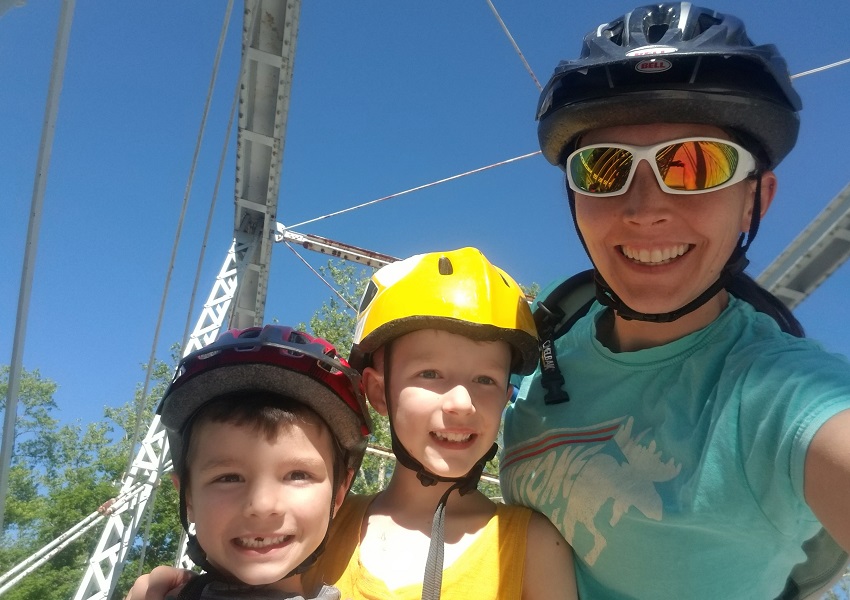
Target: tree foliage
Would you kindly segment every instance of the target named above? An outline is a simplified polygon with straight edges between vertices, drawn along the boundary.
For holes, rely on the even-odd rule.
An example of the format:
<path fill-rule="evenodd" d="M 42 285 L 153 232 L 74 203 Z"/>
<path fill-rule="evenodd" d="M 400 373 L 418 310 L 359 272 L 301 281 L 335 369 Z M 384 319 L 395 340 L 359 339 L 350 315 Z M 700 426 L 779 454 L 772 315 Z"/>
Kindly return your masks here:
<path fill-rule="evenodd" d="M 4 573 L 57 539 L 118 494 L 130 457 L 130 437 L 125 433 L 134 430 L 138 405 L 144 404 L 143 419 L 148 422 L 173 368 L 160 361 L 155 368 L 153 389 L 146 399 L 142 399 L 142 389 L 137 389 L 134 399 L 118 409 L 106 407 L 103 419 L 87 424 L 78 422 L 62 425 L 55 416 L 58 409 L 53 397 L 58 384 L 41 376 L 38 370 L 22 372 L 18 401 L 14 448 L 10 466 L 3 537 L 0 541 L 0 572 Z M 101 532 L 102 527 L 94 527 L 4 593 L 6 600 L 66 599 L 73 597 Z M 154 510 L 161 511 L 150 534 L 151 546 L 168 551 L 167 536 L 159 535 L 159 528 L 174 532 L 176 509 L 166 488 Z M 132 573 L 131 582 L 140 571 L 138 560 L 143 541 L 140 537 L 131 551 L 125 570 Z M 0 395 L 5 403 L 10 369 L 4 365 L 0 370 Z M 150 551 L 144 567 L 146 571 L 164 561 L 164 554 Z M 123 598 L 130 586 L 125 585 L 115 591 L 114 598 Z M 176 541 L 170 548 L 171 557 L 176 551 Z"/>
<path fill-rule="evenodd" d="M 352 344 L 356 321 L 356 310 L 373 270 L 365 267 L 358 268 L 351 264 L 332 260 L 319 270 L 324 277 L 331 280 L 338 295 L 332 297 L 322 305 L 310 320 L 309 330 L 314 334 L 331 342 L 342 355 L 347 357 Z M 373 431 L 369 441 L 370 448 L 355 479 L 352 489 L 355 493 L 373 493 L 383 489 L 391 474 L 394 461 L 387 457 L 391 445 L 388 420 L 370 408 L 373 425 Z"/>

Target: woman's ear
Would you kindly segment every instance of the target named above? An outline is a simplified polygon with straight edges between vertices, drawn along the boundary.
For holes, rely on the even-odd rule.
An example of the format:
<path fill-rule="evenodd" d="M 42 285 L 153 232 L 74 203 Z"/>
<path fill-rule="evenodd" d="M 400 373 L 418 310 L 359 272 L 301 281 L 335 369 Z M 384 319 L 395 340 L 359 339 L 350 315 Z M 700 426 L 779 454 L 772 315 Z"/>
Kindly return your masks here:
<path fill-rule="evenodd" d="M 776 194 L 778 184 L 775 172 L 767 170 L 760 175 L 761 180 L 760 197 L 760 218 L 764 217 Z M 755 182 L 751 187 L 753 196 L 745 215 L 741 231 L 745 233 L 749 231 L 752 218 L 752 213 L 754 206 L 754 196 L 756 187 Z"/>
<path fill-rule="evenodd" d="M 367 367 L 363 372 L 362 377 L 367 398 L 372 407 L 382 416 L 387 416 L 387 406 L 385 393 L 384 374 L 373 367 Z"/>
<path fill-rule="evenodd" d="M 773 171 L 765 171 L 761 176 L 761 212 L 760 216 L 764 217 L 776 194 L 778 186 L 777 177 Z"/>

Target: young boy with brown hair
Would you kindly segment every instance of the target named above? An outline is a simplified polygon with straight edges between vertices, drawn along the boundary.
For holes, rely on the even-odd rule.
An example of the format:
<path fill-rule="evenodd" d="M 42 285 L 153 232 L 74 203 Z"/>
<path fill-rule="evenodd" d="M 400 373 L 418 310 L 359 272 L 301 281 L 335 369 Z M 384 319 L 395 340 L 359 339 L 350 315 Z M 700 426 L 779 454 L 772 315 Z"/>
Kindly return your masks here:
<path fill-rule="evenodd" d="M 188 556 L 205 571 L 183 588 L 178 599 L 250 598 L 254 599 L 313 598 L 339 600 L 339 591 L 329 586 L 305 587 L 301 576 L 322 551 L 332 519 L 342 503 L 364 452 L 370 424 L 358 376 L 327 342 L 287 327 L 270 325 L 223 333 L 214 343 L 184 358 L 159 408 L 168 437 L 174 467 L 173 480 L 179 489 L 181 520 L 190 536 Z"/>

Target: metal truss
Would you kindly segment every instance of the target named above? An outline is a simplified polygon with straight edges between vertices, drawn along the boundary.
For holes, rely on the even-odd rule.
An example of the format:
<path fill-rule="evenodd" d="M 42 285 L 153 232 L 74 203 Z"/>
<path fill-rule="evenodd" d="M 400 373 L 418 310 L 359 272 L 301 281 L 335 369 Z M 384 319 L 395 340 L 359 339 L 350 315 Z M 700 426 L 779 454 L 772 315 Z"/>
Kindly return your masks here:
<path fill-rule="evenodd" d="M 825 208 L 813 222 L 796 237 L 792 242 L 765 270 L 756 280 L 770 291 L 792 309 L 806 298 L 838 268 L 850 257 L 850 183 Z"/>

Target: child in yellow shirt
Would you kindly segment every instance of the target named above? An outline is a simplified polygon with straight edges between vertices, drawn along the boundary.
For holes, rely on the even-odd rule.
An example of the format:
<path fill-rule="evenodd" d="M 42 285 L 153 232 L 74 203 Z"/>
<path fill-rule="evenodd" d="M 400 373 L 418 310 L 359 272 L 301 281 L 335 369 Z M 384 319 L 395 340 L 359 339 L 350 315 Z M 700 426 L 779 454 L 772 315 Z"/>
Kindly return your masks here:
<path fill-rule="evenodd" d="M 484 465 L 495 453 L 502 413 L 512 394 L 511 373 L 532 373 L 539 357 L 536 330 L 526 299 L 516 282 L 472 247 L 454 251 L 423 254 L 384 267 L 373 275 L 361 303 L 350 361 L 362 374 L 368 399 L 377 412 L 389 417 L 394 452 L 398 460 L 386 489 L 373 496 L 348 496 L 333 525 L 327 548 L 304 579 L 315 588 L 323 583 L 339 587 L 343 597 L 358 600 L 439 598 L 450 599 L 491 599 L 576 598 L 571 549 L 545 517 L 523 507 L 496 504 L 476 489 Z"/>

